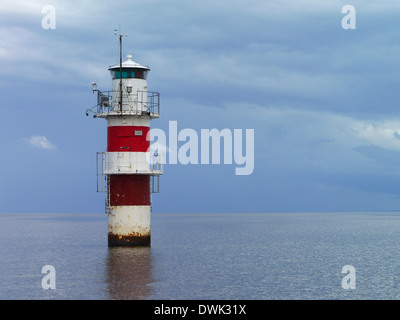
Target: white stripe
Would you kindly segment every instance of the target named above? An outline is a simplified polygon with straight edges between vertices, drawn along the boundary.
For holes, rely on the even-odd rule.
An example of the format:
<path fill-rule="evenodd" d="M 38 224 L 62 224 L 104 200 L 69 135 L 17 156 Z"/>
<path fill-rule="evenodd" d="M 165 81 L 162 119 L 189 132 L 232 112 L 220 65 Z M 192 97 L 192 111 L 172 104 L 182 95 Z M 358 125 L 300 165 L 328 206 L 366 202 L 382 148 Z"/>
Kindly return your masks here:
<path fill-rule="evenodd" d="M 150 157 L 150 152 L 106 152 L 106 165 L 105 169 L 104 174 L 130 174 L 141 173 L 143 174 L 150 173 L 150 165 L 149 161 Z"/>
<path fill-rule="evenodd" d="M 111 213 L 108 216 L 108 232 L 115 235 L 120 236 L 146 236 L 150 235 L 151 228 L 150 215 L 151 210 L 151 206 L 115 206 L 110 208 Z"/>
<path fill-rule="evenodd" d="M 163 155 L 161 154 L 150 152 L 105 152 L 105 166 L 103 174 L 137 174 L 158 175 L 163 173 Z"/>
<path fill-rule="evenodd" d="M 140 117 L 126 116 L 120 117 L 122 116 L 117 116 L 115 117 L 111 116 L 107 118 L 107 125 L 108 127 L 113 126 L 139 126 L 150 127 L 150 120 L 147 116 L 145 117 Z"/>

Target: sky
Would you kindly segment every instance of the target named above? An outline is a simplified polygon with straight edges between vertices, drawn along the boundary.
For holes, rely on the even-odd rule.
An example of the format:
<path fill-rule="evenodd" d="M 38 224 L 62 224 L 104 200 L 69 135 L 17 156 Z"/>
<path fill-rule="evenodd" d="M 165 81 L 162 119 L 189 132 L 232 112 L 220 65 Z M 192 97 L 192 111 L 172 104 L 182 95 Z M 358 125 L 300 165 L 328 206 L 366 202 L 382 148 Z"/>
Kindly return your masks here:
<path fill-rule="evenodd" d="M 96 192 L 96 152 L 106 151 L 106 120 L 85 116 L 86 109 L 97 104 L 91 85 L 94 80 L 100 90 L 111 90 L 111 80 L 108 67 L 119 62 L 119 44 L 113 30 L 118 28 L 129 36 L 123 38 L 123 55 L 132 54 L 134 61 L 151 68 L 148 78 L 149 90 L 161 93 L 161 117 L 151 121 L 151 127 L 168 132 L 170 121 L 176 121 L 178 132 L 189 127 L 200 135 L 201 129 L 242 129 L 244 142 L 246 129 L 254 130 L 254 170 L 249 175 L 235 175 L 236 164 L 165 164 L 158 194 L 152 194 L 153 212 L 321 212 L 344 211 L 400 211 L 400 58 L 400 5 L 399 1 L 281 0 L 202 0 L 60 1 L 2 0 L 0 7 L 0 91 L 1 95 L 0 136 L 1 157 L 0 174 L 0 213 L 104 213 L 104 194 Z M 341 10 L 346 4 L 354 7 L 355 29 L 343 28 L 343 20 L 348 15 Z M 46 5 L 54 9 L 54 15 L 50 17 Z"/>

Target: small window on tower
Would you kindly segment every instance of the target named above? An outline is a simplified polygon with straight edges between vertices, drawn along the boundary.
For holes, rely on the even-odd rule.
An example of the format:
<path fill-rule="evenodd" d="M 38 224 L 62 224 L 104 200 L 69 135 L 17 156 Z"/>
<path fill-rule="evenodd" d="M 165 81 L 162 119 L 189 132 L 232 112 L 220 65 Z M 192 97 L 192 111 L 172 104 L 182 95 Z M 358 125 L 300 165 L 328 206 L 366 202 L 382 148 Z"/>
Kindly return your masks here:
<path fill-rule="evenodd" d="M 143 132 L 142 134 L 142 130 L 135 130 L 134 133 L 135 136 L 142 136 Z"/>

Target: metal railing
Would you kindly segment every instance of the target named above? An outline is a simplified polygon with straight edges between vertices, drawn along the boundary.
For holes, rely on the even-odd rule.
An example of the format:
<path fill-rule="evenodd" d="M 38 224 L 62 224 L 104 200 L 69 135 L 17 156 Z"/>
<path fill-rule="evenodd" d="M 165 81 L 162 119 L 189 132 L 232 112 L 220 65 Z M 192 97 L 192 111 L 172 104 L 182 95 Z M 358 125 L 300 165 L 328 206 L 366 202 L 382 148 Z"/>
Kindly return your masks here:
<path fill-rule="evenodd" d="M 135 93 L 131 93 L 123 92 L 122 111 L 119 101 L 119 91 L 103 91 L 97 90 L 97 105 L 87 110 L 85 115 L 89 115 L 89 112 L 95 113 L 94 117 L 106 117 L 110 115 L 147 115 L 152 118 L 158 118 L 160 115 L 160 95 L 158 92 L 146 91 L 138 91 Z"/>
<path fill-rule="evenodd" d="M 150 170 L 154 172 L 163 172 L 164 158 L 162 153 L 156 152 L 151 152 L 150 155 Z"/>
<path fill-rule="evenodd" d="M 97 152 L 96 155 L 96 165 L 97 187 L 97 192 L 104 192 L 105 194 L 105 213 L 110 213 L 109 206 L 110 201 L 109 182 L 109 176 L 104 174 L 105 158 L 105 152 Z"/>
<path fill-rule="evenodd" d="M 97 187 L 97 192 L 105 192 L 105 213 L 110 213 L 110 190 L 109 186 L 110 180 L 109 174 L 111 174 L 107 172 L 107 152 L 96 152 L 96 165 Z M 150 158 L 149 169 L 140 174 L 147 174 L 151 176 L 150 181 L 150 189 L 151 193 L 160 193 L 160 181 L 159 177 L 163 172 L 163 154 L 158 152 L 150 152 Z M 119 173 L 120 175 L 125 173 Z M 113 173 L 112 174 L 118 174 L 118 173 Z M 136 174 L 134 173 L 128 173 L 131 174 Z"/>
<path fill-rule="evenodd" d="M 148 110 L 145 112 L 150 112 L 150 114 L 160 116 L 160 94 L 157 92 L 141 91 L 137 91 L 137 102 L 140 110 L 144 110 L 144 109 Z"/>
<path fill-rule="evenodd" d="M 109 160 L 107 156 L 107 152 L 97 152 L 96 157 L 97 192 L 105 192 L 107 189 L 107 183 L 103 177 L 110 174 L 136 174 L 155 175 L 159 175 L 163 174 L 163 170 L 164 164 L 163 154 L 159 152 L 149 152 L 146 161 L 140 161 L 136 159 L 128 163 L 124 162 L 113 162 Z M 125 155 L 125 152 L 120 153 Z"/>
<path fill-rule="evenodd" d="M 108 184 L 107 181 L 107 175 L 104 174 L 105 170 L 105 161 L 106 153 L 104 152 L 97 152 L 96 155 L 96 167 L 97 187 L 97 192 L 106 192 Z"/>
<path fill-rule="evenodd" d="M 151 193 L 160 193 L 160 182 L 159 175 L 155 175 L 151 176 Z"/>

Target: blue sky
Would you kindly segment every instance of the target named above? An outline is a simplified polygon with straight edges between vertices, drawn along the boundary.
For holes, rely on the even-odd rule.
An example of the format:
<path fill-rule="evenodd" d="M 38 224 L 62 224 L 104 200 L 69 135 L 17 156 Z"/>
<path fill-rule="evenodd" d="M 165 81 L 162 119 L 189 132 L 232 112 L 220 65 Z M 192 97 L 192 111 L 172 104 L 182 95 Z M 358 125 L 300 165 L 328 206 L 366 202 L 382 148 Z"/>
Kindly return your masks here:
<path fill-rule="evenodd" d="M 153 212 L 266 212 L 301 211 L 365 211 L 396 210 L 400 208 L 400 67 L 400 3 L 396 1 L 318 1 L 314 0 L 180 1 L 143 0 L 137 1 L 47 1 L 3 0 L 0 9 L 0 86 L 1 90 L 0 143 L 2 152 L 0 171 L 0 212 L 78 212 L 104 212 L 104 195 L 96 192 L 96 151 L 106 151 L 106 121 L 85 116 L 85 110 L 97 103 L 90 86 L 96 80 L 99 90 L 110 90 L 111 82 L 108 67 L 119 62 L 118 39 L 112 31 L 120 25 L 123 33 L 128 33 L 123 45 L 124 56 L 130 52 L 136 61 L 151 68 L 148 78 L 149 90 L 161 92 L 161 118 L 152 121 L 152 127 L 167 130 L 169 121 L 177 121 L 179 129 L 255 129 L 254 173 L 247 176 L 235 176 L 235 165 L 166 165 L 161 180 L 161 193 L 153 195 Z M 342 29 L 342 7 L 349 4 L 356 8 L 356 30 Z M 56 29 L 42 29 L 42 7 L 52 5 L 56 11 Z"/>

